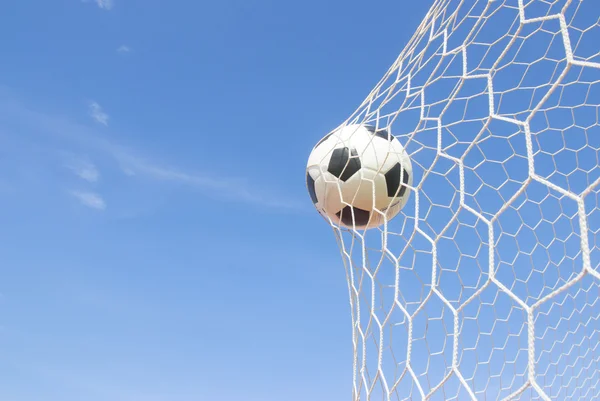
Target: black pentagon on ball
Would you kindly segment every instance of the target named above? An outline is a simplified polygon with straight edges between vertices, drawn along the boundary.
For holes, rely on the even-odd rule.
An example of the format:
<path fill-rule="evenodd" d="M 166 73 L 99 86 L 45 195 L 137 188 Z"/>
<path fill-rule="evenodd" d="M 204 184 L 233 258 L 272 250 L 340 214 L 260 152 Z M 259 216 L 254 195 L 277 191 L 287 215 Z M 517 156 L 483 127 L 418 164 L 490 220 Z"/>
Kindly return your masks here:
<path fill-rule="evenodd" d="M 311 175 L 307 173 L 306 181 L 309 194 L 314 205 L 318 202 L 316 194 L 315 186 L 315 182 Z"/>
<path fill-rule="evenodd" d="M 409 175 L 407 171 L 403 169 L 400 163 L 396 163 L 385 175 L 385 177 L 387 188 L 387 192 L 389 197 L 394 197 L 398 193 L 399 197 L 403 197 L 406 191 L 409 180 Z M 400 188 L 401 179 L 403 184 L 401 188 Z M 399 193 L 398 192 L 400 187 Z"/>
<path fill-rule="evenodd" d="M 360 170 L 361 166 L 357 151 L 353 148 L 344 147 L 340 148 L 334 149 L 328 167 L 328 171 L 336 177 L 345 182 L 356 173 Z"/>
<path fill-rule="evenodd" d="M 350 206 L 346 206 L 340 211 L 335 214 L 341 221 L 345 225 L 351 227 L 354 225 L 357 227 L 363 227 L 367 225 L 369 221 L 370 213 L 367 211 L 354 207 Z"/>
<path fill-rule="evenodd" d="M 376 127 L 372 126 L 366 126 L 366 129 L 374 135 L 381 138 L 385 140 L 392 141 L 393 137 L 387 130 L 383 129 L 381 129 L 377 130 Z"/>

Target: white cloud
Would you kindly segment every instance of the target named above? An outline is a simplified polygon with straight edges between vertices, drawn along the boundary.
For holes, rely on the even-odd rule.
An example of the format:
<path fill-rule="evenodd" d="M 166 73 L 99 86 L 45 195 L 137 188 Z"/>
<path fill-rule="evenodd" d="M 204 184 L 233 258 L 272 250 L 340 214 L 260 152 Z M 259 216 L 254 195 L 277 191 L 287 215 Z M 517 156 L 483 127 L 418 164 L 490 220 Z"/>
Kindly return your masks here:
<path fill-rule="evenodd" d="M 157 181 L 176 183 L 204 190 L 211 196 L 223 197 L 231 200 L 244 202 L 282 210 L 298 210 L 304 208 L 302 203 L 282 197 L 264 188 L 257 187 L 253 188 L 247 185 L 244 180 L 221 176 L 182 171 L 178 169 L 161 166 L 137 157 L 116 147 L 109 151 L 119 163 L 124 174 L 131 176 L 145 176 Z"/>
<path fill-rule="evenodd" d="M 108 10 L 112 9 L 113 5 L 113 0 L 96 0 L 96 4 L 97 4 L 99 8 Z"/>
<path fill-rule="evenodd" d="M 91 182 L 95 182 L 99 180 L 100 174 L 98 170 L 95 165 L 91 162 L 87 160 L 83 159 L 73 159 L 67 164 L 67 168 L 71 169 L 75 175 L 86 181 Z"/>
<path fill-rule="evenodd" d="M 114 4 L 113 0 L 81 0 L 86 3 L 92 1 L 101 9 L 108 10 L 112 9 L 112 8 Z"/>
<path fill-rule="evenodd" d="M 108 125 L 108 121 L 109 117 L 103 110 L 101 106 L 96 102 L 92 101 L 89 106 L 89 112 L 91 117 L 97 122 L 106 126 Z"/>
<path fill-rule="evenodd" d="M 102 210 L 106 209 L 106 204 L 103 198 L 99 195 L 92 192 L 72 191 L 69 193 L 76 198 L 84 205 L 93 209 Z"/>
<path fill-rule="evenodd" d="M 305 201 L 270 188 L 268 183 L 242 177 L 223 176 L 216 171 L 192 171 L 160 162 L 141 154 L 138 150 L 127 148 L 108 139 L 89 126 L 75 122 L 67 116 L 46 113 L 30 109 L 14 95 L 0 87 L 0 116 L 10 117 L 14 122 L 28 127 L 38 134 L 46 135 L 64 146 L 74 146 L 81 150 L 94 153 L 99 157 L 107 157 L 113 160 L 125 176 L 132 180 L 140 180 L 168 184 L 177 184 L 197 190 L 214 199 L 226 199 L 232 202 L 250 204 L 268 208 L 273 211 L 305 211 L 310 210 Z M 99 205 L 104 204 L 103 198 L 96 196 L 101 201 L 91 202 Z M 94 176 L 89 170 L 84 176 L 90 178 Z M 95 198 L 86 196 L 88 202 Z M 81 198 L 81 193 L 77 193 L 76 197 Z"/>
<path fill-rule="evenodd" d="M 121 45 L 121 46 L 117 48 L 117 52 L 120 53 L 127 53 L 131 52 L 131 48 L 129 46 L 125 45 Z"/>

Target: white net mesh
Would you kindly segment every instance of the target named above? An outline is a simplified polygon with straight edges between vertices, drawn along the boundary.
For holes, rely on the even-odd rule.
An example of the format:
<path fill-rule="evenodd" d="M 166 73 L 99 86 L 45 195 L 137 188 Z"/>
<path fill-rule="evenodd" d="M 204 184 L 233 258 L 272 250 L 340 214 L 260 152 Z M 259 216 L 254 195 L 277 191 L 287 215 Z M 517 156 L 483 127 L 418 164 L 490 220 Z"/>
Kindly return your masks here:
<path fill-rule="evenodd" d="M 412 160 L 414 181 L 409 202 L 398 216 L 379 229 L 365 231 L 347 230 L 333 225 L 347 271 L 353 324 L 354 366 L 354 400 L 551 400 L 600 400 L 600 273 L 598 269 L 600 258 L 600 131 L 599 122 L 600 88 L 600 3 L 596 0 L 437 0 L 393 66 L 346 123 L 369 123 L 389 130 L 406 148 Z"/>

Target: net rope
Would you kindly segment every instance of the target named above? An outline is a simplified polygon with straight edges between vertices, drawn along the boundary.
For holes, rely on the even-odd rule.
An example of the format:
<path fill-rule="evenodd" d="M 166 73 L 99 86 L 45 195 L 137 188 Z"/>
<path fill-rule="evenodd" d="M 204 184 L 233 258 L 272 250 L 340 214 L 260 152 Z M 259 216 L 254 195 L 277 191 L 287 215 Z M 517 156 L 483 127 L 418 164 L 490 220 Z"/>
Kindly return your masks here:
<path fill-rule="evenodd" d="M 436 0 L 397 60 L 345 124 L 366 123 L 387 129 L 401 142 L 411 157 L 414 179 L 409 201 L 400 214 L 376 230 L 349 230 L 332 224 L 346 269 L 352 318 L 353 370 L 353 400 L 600 400 L 600 239 L 600 111 L 600 2 L 593 0 Z"/>

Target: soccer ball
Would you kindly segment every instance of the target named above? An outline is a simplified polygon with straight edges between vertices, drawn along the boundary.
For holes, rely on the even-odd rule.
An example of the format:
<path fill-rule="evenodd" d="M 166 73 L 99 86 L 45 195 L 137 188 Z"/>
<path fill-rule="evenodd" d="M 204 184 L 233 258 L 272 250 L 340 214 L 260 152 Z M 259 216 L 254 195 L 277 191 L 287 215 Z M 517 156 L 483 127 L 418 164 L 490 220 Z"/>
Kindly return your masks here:
<path fill-rule="evenodd" d="M 412 184 L 412 168 L 410 159 L 400 142 L 385 129 L 376 130 L 373 126 L 353 124 L 342 127 L 329 134 L 319 141 L 310 154 L 307 165 L 306 176 L 308 192 L 317 210 L 327 219 L 347 228 L 366 229 L 374 228 L 383 224 L 386 218 L 390 219 L 396 216 L 408 201 Z"/>

